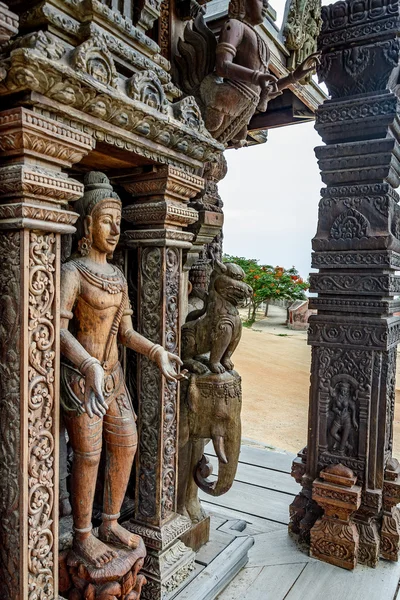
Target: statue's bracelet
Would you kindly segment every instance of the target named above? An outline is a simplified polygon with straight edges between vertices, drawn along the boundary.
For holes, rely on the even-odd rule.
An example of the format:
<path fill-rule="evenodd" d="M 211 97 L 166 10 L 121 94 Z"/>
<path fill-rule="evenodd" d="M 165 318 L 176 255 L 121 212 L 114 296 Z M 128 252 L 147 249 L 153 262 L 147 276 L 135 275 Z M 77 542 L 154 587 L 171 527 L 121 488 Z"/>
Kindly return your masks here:
<path fill-rule="evenodd" d="M 148 358 L 152 361 L 154 361 L 155 356 L 159 351 L 160 349 L 164 351 L 163 346 L 162 346 L 158 344 L 154 344 L 149 351 L 148 356 Z"/>
<path fill-rule="evenodd" d="M 97 365 L 101 366 L 101 364 L 99 360 L 91 356 L 87 358 L 80 364 L 79 369 L 83 376 L 84 375 L 85 375 L 87 371 L 91 366 L 96 364 Z"/>
<path fill-rule="evenodd" d="M 259 85 L 259 78 L 262 74 L 263 73 L 259 70 L 254 70 L 251 79 L 251 83 L 257 85 Z"/>

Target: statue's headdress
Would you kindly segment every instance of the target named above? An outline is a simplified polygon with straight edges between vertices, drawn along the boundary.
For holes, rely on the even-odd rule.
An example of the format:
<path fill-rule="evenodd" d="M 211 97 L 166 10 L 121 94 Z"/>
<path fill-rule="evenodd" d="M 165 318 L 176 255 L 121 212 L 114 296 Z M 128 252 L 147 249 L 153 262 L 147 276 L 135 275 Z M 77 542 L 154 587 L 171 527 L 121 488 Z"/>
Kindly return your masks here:
<path fill-rule="evenodd" d="M 241 20 L 245 17 L 245 0 L 231 0 L 229 4 L 228 10 L 228 14 L 229 18 L 231 18 Z"/>
<path fill-rule="evenodd" d="M 76 203 L 74 207 L 80 216 L 77 223 L 77 228 L 76 237 L 81 254 L 87 253 L 87 247 L 90 243 L 89 239 L 85 238 L 84 224 L 84 220 L 86 216 L 94 214 L 98 209 L 109 207 L 122 209 L 122 204 L 118 195 L 113 189 L 108 178 L 104 173 L 93 171 L 86 174 L 84 178 L 84 182 L 85 190 L 83 195 Z"/>

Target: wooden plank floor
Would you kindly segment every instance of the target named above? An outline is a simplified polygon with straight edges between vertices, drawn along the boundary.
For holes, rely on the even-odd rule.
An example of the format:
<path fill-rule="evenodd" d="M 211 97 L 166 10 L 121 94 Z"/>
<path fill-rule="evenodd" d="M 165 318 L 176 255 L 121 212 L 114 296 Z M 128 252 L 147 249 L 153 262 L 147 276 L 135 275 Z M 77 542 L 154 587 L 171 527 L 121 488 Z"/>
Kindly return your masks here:
<path fill-rule="evenodd" d="M 215 542 L 210 542 L 205 552 L 210 553 L 215 557 L 222 546 L 223 534 L 252 535 L 256 542 L 249 552 L 249 562 L 223 592 L 218 596 L 219 600 L 400 600 L 399 584 L 400 574 L 400 563 L 392 563 L 382 560 L 376 569 L 359 566 L 352 572 L 329 565 L 313 559 L 301 551 L 287 534 L 288 508 L 299 488 L 289 474 L 293 455 L 282 452 L 275 452 L 261 446 L 243 445 L 236 480 L 228 493 L 218 498 L 200 494 L 204 508 L 212 515 Z M 217 460 L 210 444 L 206 451 L 217 473 Z"/>

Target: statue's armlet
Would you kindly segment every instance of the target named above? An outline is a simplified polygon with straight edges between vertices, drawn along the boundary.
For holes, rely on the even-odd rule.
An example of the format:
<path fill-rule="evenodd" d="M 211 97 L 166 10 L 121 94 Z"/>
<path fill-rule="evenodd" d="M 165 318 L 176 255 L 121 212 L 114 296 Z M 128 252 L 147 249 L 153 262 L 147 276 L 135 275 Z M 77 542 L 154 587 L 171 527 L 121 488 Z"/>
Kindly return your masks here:
<path fill-rule="evenodd" d="M 80 276 L 78 271 L 74 265 L 70 263 L 64 263 L 61 268 L 61 283 L 60 306 L 61 329 L 68 329 L 68 322 L 73 316 L 73 309 L 76 299 L 80 292 Z"/>
<path fill-rule="evenodd" d="M 217 73 L 220 72 L 223 76 L 223 65 L 226 63 L 231 63 L 235 57 L 237 49 L 242 40 L 243 34 L 243 25 L 239 20 L 232 19 L 225 23 L 221 31 L 216 51 L 216 65 Z"/>
<path fill-rule="evenodd" d="M 242 40 L 244 31 L 244 26 L 242 22 L 236 19 L 229 19 L 222 27 L 218 42 L 217 49 L 217 53 L 220 44 L 225 44 L 232 45 L 236 50 Z"/>

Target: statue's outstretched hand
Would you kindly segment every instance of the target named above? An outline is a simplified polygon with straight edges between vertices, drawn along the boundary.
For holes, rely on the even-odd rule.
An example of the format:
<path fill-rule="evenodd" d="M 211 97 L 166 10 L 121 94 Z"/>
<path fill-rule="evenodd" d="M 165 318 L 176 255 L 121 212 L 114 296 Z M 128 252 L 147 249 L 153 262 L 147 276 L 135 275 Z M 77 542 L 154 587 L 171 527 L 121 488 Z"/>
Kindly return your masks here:
<path fill-rule="evenodd" d="M 89 366 L 85 372 L 85 387 L 84 402 L 85 410 L 90 419 L 95 415 L 101 418 L 106 414 L 108 408 L 103 393 L 104 370 L 98 362 Z"/>
<path fill-rule="evenodd" d="M 315 52 L 306 58 L 292 73 L 293 77 L 296 81 L 300 81 L 306 77 L 310 73 L 314 71 L 320 62 L 320 58 L 321 54 L 320 52 Z"/>
<path fill-rule="evenodd" d="M 163 348 L 155 355 L 155 361 L 162 373 L 168 381 L 177 381 L 180 379 L 185 378 L 186 372 L 185 370 L 179 373 L 179 367 L 183 364 L 180 358 L 176 355 L 167 351 Z"/>

